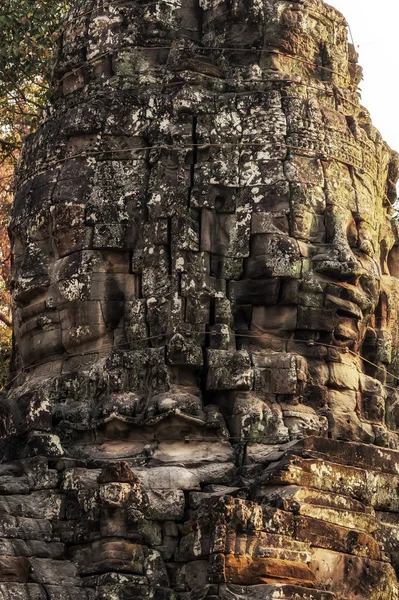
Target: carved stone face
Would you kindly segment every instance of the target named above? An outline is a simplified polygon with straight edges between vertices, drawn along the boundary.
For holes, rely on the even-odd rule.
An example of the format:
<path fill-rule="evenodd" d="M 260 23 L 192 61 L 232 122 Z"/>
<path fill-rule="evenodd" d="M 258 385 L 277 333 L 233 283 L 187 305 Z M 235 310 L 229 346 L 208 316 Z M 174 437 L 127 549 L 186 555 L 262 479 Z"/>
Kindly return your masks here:
<path fill-rule="evenodd" d="M 0 405 L 1 488 L 0 597 L 165 600 L 254 600 L 276 598 L 302 600 L 398 600 L 397 585 L 392 563 L 397 563 L 398 453 L 358 442 L 399 449 L 399 395 L 394 377 L 398 372 L 399 238 L 389 211 L 395 198 L 396 158 L 383 142 L 359 103 L 357 88 L 361 73 L 347 39 L 344 17 L 321 0 L 206 1 L 78 2 L 63 33 L 55 75 L 58 81 L 54 111 L 26 144 L 12 222 L 16 369 L 20 371 Z"/>
<path fill-rule="evenodd" d="M 231 435 L 270 444 L 315 433 L 371 441 L 385 426 L 386 366 L 396 370 L 398 273 L 395 264 L 399 237 L 390 216 L 395 194 L 396 160 L 353 96 L 360 73 L 343 34 L 343 20 L 328 7 L 321 9 L 339 30 L 329 47 L 330 28 L 305 6 L 269 2 L 268 52 L 227 53 L 223 63 L 211 54 L 205 62 L 193 55 L 187 72 L 187 48 L 174 50 L 169 68 L 179 71 L 180 83 L 169 94 L 148 93 L 147 86 L 164 86 L 154 54 L 117 55 L 113 73 L 130 79 L 131 88 L 112 90 L 96 103 L 88 96 L 44 126 L 41 134 L 51 147 L 52 127 L 59 128 L 58 146 L 66 153 L 59 163 L 21 186 L 13 213 L 16 365 L 24 369 L 25 385 L 37 385 L 42 377 L 55 377 L 53 417 L 57 427 L 96 431 L 99 439 L 122 439 L 137 435 L 137 427 L 155 427 L 152 419 L 183 418 L 185 431 L 196 435 L 211 417 L 203 409 L 213 405 L 227 420 Z M 199 84 L 214 62 L 212 76 L 241 80 L 236 90 Z M 235 20 L 227 24 L 216 10 L 202 34 L 213 36 L 219 26 L 234 34 Z M 67 98 L 84 86 L 73 72 L 63 88 Z M 102 40 L 93 23 L 92 45 Z M 89 87 L 95 93 L 99 83 L 95 76 Z M 258 29 L 253 44 L 266 34 Z"/>
<path fill-rule="evenodd" d="M 126 303 L 137 294 L 137 278 L 131 271 L 131 249 L 137 237 L 137 230 L 132 202 L 128 195 L 126 180 L 128 175 L 121 165 L 100 164 L 94 173 L 90 162 L 77 160 L 67 163 L 35 180 L 32 184 L 21 189 L 15 201 L 12 231 L 14 240 L 13 247 L 14 296 L 17 346 L 20 350 L 23 367 L 44 363 L 50 359 L 65 359 L 74 354 L 108 354 L 111 347 L 124 342 L 121 326 Z M 104 199 L 111 180 L 114 186 L 112 199 Z M 115 205 L 119 208 L 119 222 L 115 220 Z M 102 207 L 103 213 L 99 224 L 99 213 Z"/>
<path fill-rule="evenodd" d="M 202 212 L 201 249 L 220 256 L 214 274 L 224 277 L 240 262 L 229 288 L 238 346 L 249 351 L 254 369 L 254 384 L 251 397 L 242 395 L 236 400 L 234 412 L 259 415 L 266 403 L 267 411 L 280 411 L 288 431 L 279 425 L 270 429 L 264 421 L 257 433 L 263 441 L 323 432 L 322 417 L 327 417 L 331 436 L 373 441 L 384 418 L 386 390 L 382 389 L 381 383 L 390 385 L 394 380 L 386 375 L 386 367 L 395 376 L 398 333 L 398 313 L 395 307 L 399 286 L 395 265 L 398 237 L 391 206 L 395 196 L 396 158 L 382 143 L 377 133 L 364 122 L 361 113 L 351 119 L 339 110 L 302 98 L 300 90 L 292 83 L 284 93 L 241 96 L 224 114 L 221 107 L 206 129 L 202 116 L 197 119 L 203 139 L 217 140 L 227 145 L 229 138 L 218 123 L 234 123 L 240 134 L 240 144 L 247 144 L 252 127 L 251 114 L 256 121 L 256 131 L 273 140 L 260 149 L 249 145 L 236 153 L 214 150 L 211 179 L 219 181 L 204 198 L 209 207 Z M 356 158 L 363 151 L 366 168 L 360 168 Z M 244 416 L 236 428 L 242 432 Z M 252 425 L 249 436 L 256 438 Z M 347 147 L 352 148 L 353 156 L 348 155 Z M 289 372 L 290 356 L 293 372 Z"/>
<path fill-rule="evenodd" d="M 240 303 L 251 302 L 254 306 L 252 317 L 252 329 L 280 340 L 292 338 L 305 342 L 309 340 L 348 348 L 359 353 L 372 317 L 378 305 L 381 291 L 387 287 L 390 294 L 398 289 L 396 277 L 391 276 L 388 265 L 397 244 L 397 234 L 386 199 L 373 183 L 366 187 L 369 178 L 365 175 L 362 179 L 355 175 L 352 184 L 351 169 L 333 160 L 321 160 L 298 156 L 285 162 L 285 172 L 289 174 L 289 181 L 285 185 L 286 196 L 279 193 L 267 201 L 263 195 L 260 202 L 264 203 L 259 212 L 252 212 L 251 252 L 246 262 L 247 285 L 239 283 Z M 262 304 L 262 285 L 265 300 Z"/>

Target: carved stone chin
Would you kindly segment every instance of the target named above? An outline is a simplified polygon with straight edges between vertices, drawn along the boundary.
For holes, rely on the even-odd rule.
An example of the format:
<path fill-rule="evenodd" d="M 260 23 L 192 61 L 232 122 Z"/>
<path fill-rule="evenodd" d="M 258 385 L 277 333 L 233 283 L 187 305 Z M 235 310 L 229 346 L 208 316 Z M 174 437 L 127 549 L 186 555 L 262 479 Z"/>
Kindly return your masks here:
<path fill-rule="evenodd" d="M 12 381 L 0 405 L 0 599 L 18 600 L 398 600 L 399 546 L 399 231 L 393 215 L 399 157 L 387 147 L 359 101 L 358 87 L 362 74 L 341 13 L 320 0 L 238 0 L 234 4 L 217 0 L 81 1 L 64 21 L 54 72 L 54 107 L 37 132 L 25 141 L 11 223 L 13 266 L 14 355 Z"/>

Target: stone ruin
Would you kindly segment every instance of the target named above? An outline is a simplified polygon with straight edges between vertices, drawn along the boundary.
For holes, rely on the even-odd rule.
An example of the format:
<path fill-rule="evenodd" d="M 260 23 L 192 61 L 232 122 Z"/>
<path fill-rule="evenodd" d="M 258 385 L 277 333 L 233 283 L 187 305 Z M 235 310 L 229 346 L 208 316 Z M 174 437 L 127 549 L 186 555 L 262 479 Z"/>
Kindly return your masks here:
<path fill-rule="evenodd" d="M 54 74 L 54 105 L 38 132 L 27 139 L 20 167 L 11 226 L 13 261 L 14 358 L 10 386 L 0 405 L 0 599 L 14 600 L 398 600 L 399 546 L 399 234 L 393 215 L 399 159 L 382 140 L 359 101 L 358 86 L 362 74 L 341 13 L 319 0 L 86 0 L 71 11 L 62 31 Z"/>

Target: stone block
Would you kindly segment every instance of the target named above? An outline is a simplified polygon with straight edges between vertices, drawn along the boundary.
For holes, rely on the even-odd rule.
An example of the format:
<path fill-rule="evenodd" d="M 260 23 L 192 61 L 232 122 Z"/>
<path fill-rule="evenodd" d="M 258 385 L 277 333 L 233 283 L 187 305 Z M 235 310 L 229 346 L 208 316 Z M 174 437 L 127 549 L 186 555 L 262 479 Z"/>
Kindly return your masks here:
<path fill-rule="evenodd" d="M 273 234 L 278 233 L 289 234 L 289 227 L 287 215 L 282 211 L 281 213 L 263 212 L 257 212 L 252 214 L 251 223 L 251 235 L 262 234 Z"/>
<path fill-rule="evenodd" d="M 2 600 L 48 600 L 48 597 L 44 588 L 38 584 L 30 583 L 29 584 L 23 583 L 18 583 L 9 582 L 5 583 L 0 583 L 0 593 Z"/>
<path fill-rule="evenodd" d="M 396 570 L 398 566 L 399 550 L 399 519 L 397 513 L 387 512 L 383 511 L 383 512 L 378 511 L 376 514 L 377 521 L 379 525 L 379 528 L 376 534 L 376 538 L 382 549 L 389 555 L 395 555 L 396 558 L 394 566 Z"/>
<path fill-rule="evenodd" d="M 49 356 L 62 354 L 64 350 L 62 342 L 62 332 L 61 325 L 57 323 L 47 329 L 33 330 L 23 336 L 24 340 L 23 348 L 21 352 L 21 356 L 25 365 L 29 367 L 30 366 L 41 362 Z"/>
<path fill-rule="evenodd" d="M 201 215 L 201 237 L 200 250 L 203 252 L 209 252 L 221 256 L 236 258 L 242 258 L 249 255 L 250 221 L 250 212 L 244 210 L 238 211 L 234 214 L 218 213 L 203 208 Z"/>
<path fill-rule="evenodd" d="M 58 228 L 53 234 L 54 243 L 58 253 L 62 257 L 68 256 L 70 254 L 82 250 L 86 250 L 91 248 L 93 236 L 93 232 L 92 228 L 83 226 L 77 227 L 70 227 L 66 226 L 65 228 Z"/>
<path fill-rule="evenodd" d="M 43 433 L 39 431 L 33 431 L 29 434 L 26 446 L 26 458 L 35 457 L 59 458 L 64 455 L 64 450 L 62 446 L 61 441 L 58 435 L 47 433 Z M 40 484 L 36 487 L 40 490 Z M 49 477 L 50 482 L 53 477 Z M 51 485 L 42 487 L 52 487 Z M 54 471 L 52 475 L 55 475 Z"/>
<path fill-rule="evenodd" d="M 327 435 L 328 429 L 328 425 L 326 417 L 318 415 L 316 411 L 312 407 L 301 404 L 297 404 L 293 405 L 281 402 L 282 413 L 285 426 L 287 427 L 291 439 L 300 439 L 309 435 Z"/>
<path fill-rule="evenodd" d="M 192 341 L 179 334 L 175 334 L 169 341 L 167 347 L 167 359 L 169 364 L 174 365 L 190 365 L 200 367 L 203 365 L 203 354 L 201 346 L 193 345 Z"/>
<path fill-rule="evenodd" d="M 377 600 L 384 596 L 389 600 L 393 600 L 397 592 L 397 582 L 392 566 L 382 562 L 360 557 L 356 557 L 322 549 L 314 549 L 311 567 L 316 574 L 316 585 L 321 584 L 334 593 L 339 597 L 366 597 L 370 600 Z M 367 572 L 367 577 L 363 574 Z"/>
<path fill-rule="evenodd" d="M 375 560 L 381 560 L 381 551 L 378 543 L 374 537 L 364 532 L 358 531 L 352 528 L 348 530 L 346 526 L 340 526 L 334 523 L 329 522 L 329 516 L 327 513 L 324 520 L 316 519 L 309 517 L 301 516 L 295 517 L 297 539 L 309 543 L 312 547 L 328 549 L 337 552 L 354 555 Z M 324 508 L 319 508 L 321 513 Z"/>
<path fill-rule="evenodd" d="M 269 490 L 265 490 L 266 494 L 265 497 L 268 503 L 288 511 L 295 513 L 299 512 L 302 504 L 314 506 L 319 509 L 323 507 L 337 509 L 374 517 L 374 510 L 372 507 L 350 497 L 307 487 L 294 485 L 282 485 L 280 486 L 272 486 Z M 303 441 L 301 440 L 298 445 Z"/>
<path fill-rule="evenodd" d="M 138 481 L 137 477 L 128 462 L 124 461 L 118 461 L 120 462 L 110 463 L 103 467 L 98 477 L 98 483 L 103 484 L 114 482 L 136 484 Z M 84 473 L 85 481 L 87 481 L 86 477 L 90 478 L 91 474 L 93 483 L 95 482 L 96 471 L 87 470 L 87 473 Z M 78 476 L 83 472 L 77 469 L 72 472 Z M 92 488 L 96 486 L 92 484 Z M 86 487 L 91 487 L 90 484 Z"/>
<path fill-rule="evenodd" d="M 277 360 L 272 366 L 270 376 L 270 393 L 277 394 L 284 394 L 293 395 L 298 394 L 302 391 L 303 385 L 303 381 L 306 380 L 306 371 L 301 373 L 300 362 L 295 356 L 291 356 L 291 360 L 288 368 L 282 367 L 280 368 Z"/>
<path fill-rule="evenodd" d="M 134 274 L 116 273 L 89 273 L 79 278 L 80 290 L 80 299 L 84 301 L 101 301 L 106 313 L 108 306 L 115 302 L 124 303 L 134 299 L 138 294 L 140 282 L 138 276 Z M 119 309 L 120 313 L 124 311 Z"/>
<path fill-rule="evenodd" d="M 336 409 L 330 409 L 326 411 L 328 422 L 328 427 L 330 434 L 333 438 L 338 438 L 343 440 L 367 443 L 374 443 L 375 436 L 372 425 L 359 419 L 358 415 L 356 413 L 349 411 L 346 406 L 344 410 Z"/>
<path fill-rule="evenodd" d="M 231 389 L 242 390 L 247 390 L 251 389 L 253 380 L 253 373 L 250 358 L 247 352 L 243 351 L 234 352 L 221 350 L 207 350 L 208 373 L 207 378 L 207 388 L 210 390 L 227 390 Z"/>
<path fill-rule="evenodd" d="M 151 589 L 151 598 L 154 600 L 175 600 L 176 596 L 174 591 L 172 589 L 164 587 L 156 586 Z"/>
<path fill-rule="evenodd" d="M 104 507 L 114 508 L 121 507 L 127 504 L 130 495 L 132 491 L 132 487 L 130 483 L 116 482 L 110 483 L 104 483 L 99 486 L 99 499 L 101 503 Z"/>
<path fill-rule="evenodd" d="M 43 387 L 30 390 L 28 393 L 22 394 L 17 398 L 17 404 L 20 411 L 20 424 L 21 430 L 28 429 L 34 429 L 38 431 L 50 431 L 52 422 L 52 418 L 51 401 L 49 391 Z"/>
<path fill-rule="evenodd" d="M 46 542 L 42 540 L 27 540 L 2 538 L 0 541 L 0 555 L 13 556 L 21 557 L 22 556 L 26 557 L 35 556 L 41 558 L 50 558 L 59 559 L 63 558 L 64 552 L 64 545 L 60 542 Z"/>
<path fill-rule="evenodd" d="M 72 586 L 76 586 L 79 580 L 78 571 L 75 565 L 67 560 L 61 560 L 63 561 L 41 558 L 30 557 L 29 559 L 30 571 L 30 577 L 33 582 L 43 585 Z"/>
<path fill-rule="evenodd" d="M 322 308 L 313 308 L 305 306 L 298 306 L 298 316 L 297 327 L 302 330 L 319 331 L 332 333 L 334 330 L 336 325 L 337 319 L 335 311 Z"/>
<path fill-rule="evenodd" d="M 136 470 L 137 475 L 144 488 L 152 490 L 167 490 L 171 489 L 190 490 L 200 489 L 200 478 L 196 470 L 173 466 L 175 467 L 156 467 L 146 470 Z"/>
<path fill-rule="evenodd" d="M 277 302 L 280 283 L 278 278 L 271 278 L 267 279 L 248 279 L 232 282 L 231 282 L 229 290 L 229 297 L 236 305 L 244 305 L 263 306 L 270 305 L 275 306 Z"/>
<path fill-rule="evenodd" d="M 351 443 L 333 439 L 328 439 L 317 437 L 310 437 L 298 443 L 306 457 L 323 458 L 339 464 L 377 471 L 388 474 L 399 475 L 399 451 L 384 448 L 380 448 L 369 444 Z"/>
<path fill-rule="evenodd" d="M 91 590 L 86 590 L 81 587 L 73 586 L 45 585 L 44 587 L 46 594 L 46 600 L 94 600 L 95 597 Z"/>
<path fill-rule="evenodd" d="M 66 468 L 62 477 L 60 489 L 65 492 L 72 491 L 72 490 L 76 491 L 85 489 L 96 488 L 99 476 L 101 475 L 102 471 L 98 469 L 76 468 Z"/>
<path fill-rule="evenodd" d="M 0 497 L 0 512 L 4 515 L 6 514 L 18 517 L 22 514 L 26 517 L 45 519 L 60 518 L 63 501 L 63 496 L 54 490 L 50 491 L 44 491 L 32 492 L 28 495 L 13 495 Z"/>
<path fill-rule="evenodd" d="M 256 279 L 260 278 L 279 277 L 289 277 L 298 279 L 301 275 L 302 265 L 302 260 L 297 241 L 287 236 L 271 236 L 268 234 L 260 234 L 252 237 L 256 238 L 253 243 L 255 248 L 253 252 L 246 262 L 245 273 L 246 277 Z"/>
<path fill-rule="evenodd" d="M 299 292 L 300 286 L 300 280 L 292 278 L 283 278 L 280 282 L 279 303 L 286 305 L 295 304 L 301 304 L 301 293 Z"/>
<path fill-rule="evenodd" d="M 274 507 L 263 505 L 262 508 L 262 527 L 266 532 L 293 537 L 295 525 L 294 518 L 292 514 Z M 261 490 L 256 491 L 260 491 L 259 498 L 262 496 Z"/>
<path fill-rule="evenodd" d="M 396 493 L 397 487 L 399 484 L 399 477 L 382 473 L 370 469 L 366 469 L 365 474 L 368 502 L 377 510 L 384 511 L 399 512 L 399 498 Z"/>
<path fill-rule="evenodd" d="M 336 388 L 341 388 L 358 391 L 360 385 L 359 378 L 359 372 L 355 365 L 349 365 L 335 362 L 331 362 L 329 365 L 329 386 Z"/>
<path fill-rule="evenodd" d="M 226 582 L 235 584 L 246 585 L 256 585 L 271 580 L 290 583 L 296 585 L 311 586 L 315 583 L 316 577 L 307 564 L 291 561 L 268 558 L 253 558 L 245 556 L 226 555 L 225 564 L 225 572 Z"/>
<path fill-rule="evenodd" d="M 169 579 L 167 571 L 166 566 L 159 552 L 155 550 L 149 550 L 147 555 L 144 561 L 144 570 L 150 585 L 154 587 L 169 587 Z"/>
<path fill-rule="evenodd" d="M 294 331 L 297 326 L 298 307 L 294 306 L 272 306 L 268 307 L 262 306 L 255 306 L 252 312 L 251 329 L 256 333 L 262 332 L 285 331 Z"/>
<path fill-rule="evenodd" d="M 284 460 L 266 470 L 261 479 L 262 482 L 270 484 L 290 484 L 311 487 L 324 491 L 346 495 L 357 500 L 368 502 L 370 498 L 367 487 L 365 471 L 356 467 L 341 465 L 331 462 L 318 459 L 304 459 L 301 457 L 292 457 Z"/>
<path fill-rule="evenodd" d="M 166 442 L 160 443 L 154 452 L 149 462 L 149 466 L 158 466 L 167 464 L 172 465 L 186 466 L 218 462 L 216 463 L 231 462 L 234 460 L 234 452 L 232 446 L 226 441 L 211 441 L 207 442 L 205 437 L 202 442 L 190 441 L 186 442 Z"/>
<path fill-rule="evenodd" d="M 229 528 L 227 532 L 225 548 L 225 553 L 237 556 L 249 556 L 253 558 L 271 558 L 296 562 L 309 563 L 311 556 L 311 549 L 309 545 L 300 541 L 294 540 L 289 537 L 280 535 L 276 535 L 260 531 L 250 532 L 242 532 Z"/>
<path fill-rule="evenodd" d="M 138 585 L 134 583 L 126 582 L 122 583 L 109 583 L 98 587 L 96 600 L 108 600 L 113 597 L 119 600 L 127 600 L 144 599 L 149 598 L 149 587 L 145 585 Z"/>
<path fill-rule="evenodd" d="M 211 546 L 211 542 L 209 534 L 207 535 L 201 535 L 201 531 L 199 532 L 190 532 L 182 537 L 175 554 L 177 562 L 184 563 L 200 560 L 203 561 L 209 557 Z"/>
<path fill-rule="evenodd" d="M 276 402 L 267 402 L 262 399 L 264 397 L 262 391 L 266 394 L 267 390 L 263 387 L 264 381 L 258 379 L 260 370 L 255 370 L 255 391 L 261 393 L 257 394 L 237 393 L 235 397 L 232 417 L 229 418 L 229 428 L 232 436 L 247 442 L 252 441 L 266 444 L 283 443 L 289 439 L 288 431 L 284 424 L 280 405 Z M 262 376 L 267 370 L 263 370 Z"/>
<path fill-rule="evenodd" d="M 384 423 L 385 409 L 385 398 L 374 394 L 364 393 L 361 397 L 361 415 L 363 419 L 369 422 L 374 423 Z"/>
<path fill-rule="evenodd" d="M 68 77 L 62 79 L 62 92 L 65 97 L 84 87 L 85 85 L 84 78 L 81 72 L 76 73 L 72 72 L 68 73 Z"/>
<path fill-rule="evenodd" d="M 238 331 L 249 331 L 251 323 L 252 313 L 252 305 L 248 305 L 238 306 L 233 305 L 233 316 L 235 329 Z M 399 417 L 398 420 L 399 423 Z"/>
<path fill-rule="evenodd" d="M 331 525 L 335 525 L 355 531 L 362 532 L 369 534 L 373 534 L 378 528 L 378 524 L 373 514 L 368 514 L 364 512 L 357 512 L 342 508 L 323 506 L 302 502 L 296 514 L 326 522 Z"/>
<path fill-rule="evenodd" d="M 62 334 L 62 341 L 66 351 L 76 352 L 76 348 L 87 349 L 98 350 L 103 343 L 110 344 L 110 336 L 105 322 L 101 304 L 99 301 L 88 301 L 82 302 L 75 299 L 67 304 L 61 311 L 61 320 L 63 325 Z"/>
<path fill-rule="evenodd" d="M 0 556 L 0 581 L 4 582 L 27 583 L 29 571 L 29 561 L 24 557 L 6 556 L 2 555 L 4 556 Z"/>
<path fill-rule="evenodd" d="M 274 583 L 245 586 L 230 584 L 223 584 L 219 586 L 221 600 L 274 600 L 278 597 L 278 600 L 291 600 L 294 598 L 300 600 L 336 600 L 336 596 L 331 592 L 320 589 L 311 588 L 277 582 Z"/>
<path fill-rule="evenodd" d="M 222 324 L 216 324 L 208 326 L 208 333 L 210 340 L 209 345 L 211 349 L 216 349 L 230 351 L 234 351 L 236 348 L 236 338 L 235 333 L 228 325 Z"/>
<path fill-rule="evenodd" d="M 322 215 L 315 214 L 313 210 L 306 210 L 305 206 L 297 205 L 295 206 L 293 201 L 293 216 L 292 221 L 293 223 L 292 234 L 296 239 L 314 243 L 324 243 L 326 234 L 325 229 L 324 216 Z"/>
<path fill-rule="evenodd" d="M 207 585 L 207 580 L 208 560 L 195 560 L 178 567 L 176 575 L 176 584 L 174 587 L 180 590 L 194 590 L 199 587 L 204 590 Z"/>
<path fill-rule="evenodd" d="M 335 413 L 341 412 L 351 414 L 349 415 L 356 413 L 357 401 L 357 395 L 355 391 L 349 389 L 343 388 L 342 391 L 334 389 L 328 389 L 328 405 L 332 412 Z"/>
<path fill-rule="evenodd" d="M 123 572 L 141 575 L 144 571 L 144 563 L 146 548 L 139 544 L 132 543 L 131 541 L 103 539 L 84 545 L 70 548 L 70 554 L 71 558 L 78 567 L 79 573 L 82 575 L 101 573 L 108 571 L 115 572 Z"/>
<path fill-rule="evenodd" d="M 177 489 L 151 489 L 144 492 L 144 513 L 147 518 L 159 521 L 181 521 L 184 513 L 185 502 L 184 491 Z"/>
<path fill-rule="evenodd" d="M 94 225 L 93 238 L 93 249 L 119 249 L 123 250 L 132 249 L 136 246 L 138 232 L 136 224 L 128 225 L 117 222 L 113 223 L 103 223 Z"/>
<path fill-rule="evenodd" d="M 321 161 L 313 158 L 308 158 L 301 156 L 293 156 L 290 160 L 285 162 L 284 167 L 285 174 L 288 180 L 289 181 L 295 184 L 302 183 L 308 185 L 313 185 L 323 189 L 324 185 L 324 173 Z"/>

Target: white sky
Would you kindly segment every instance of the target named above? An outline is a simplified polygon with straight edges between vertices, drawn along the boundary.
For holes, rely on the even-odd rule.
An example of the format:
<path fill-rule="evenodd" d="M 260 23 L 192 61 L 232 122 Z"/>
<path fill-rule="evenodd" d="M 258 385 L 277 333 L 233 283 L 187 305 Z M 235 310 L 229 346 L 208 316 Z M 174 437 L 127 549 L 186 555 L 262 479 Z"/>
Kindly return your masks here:
<path fill-rule="evenodd" d="M 335 7 L 344 15 L 350 26 L 357 51 L 360 55 L 359 62 L 364 71 L 364 79 L 360 85 L 362 92 L 362 104 L 369 110 L 374 124 L 379 130 L 384 138 L 394 150 L 399 151 L 399 47 L 398 42 L 399 0 L 334 0 L 327 0 L 327 3 Z"/>

